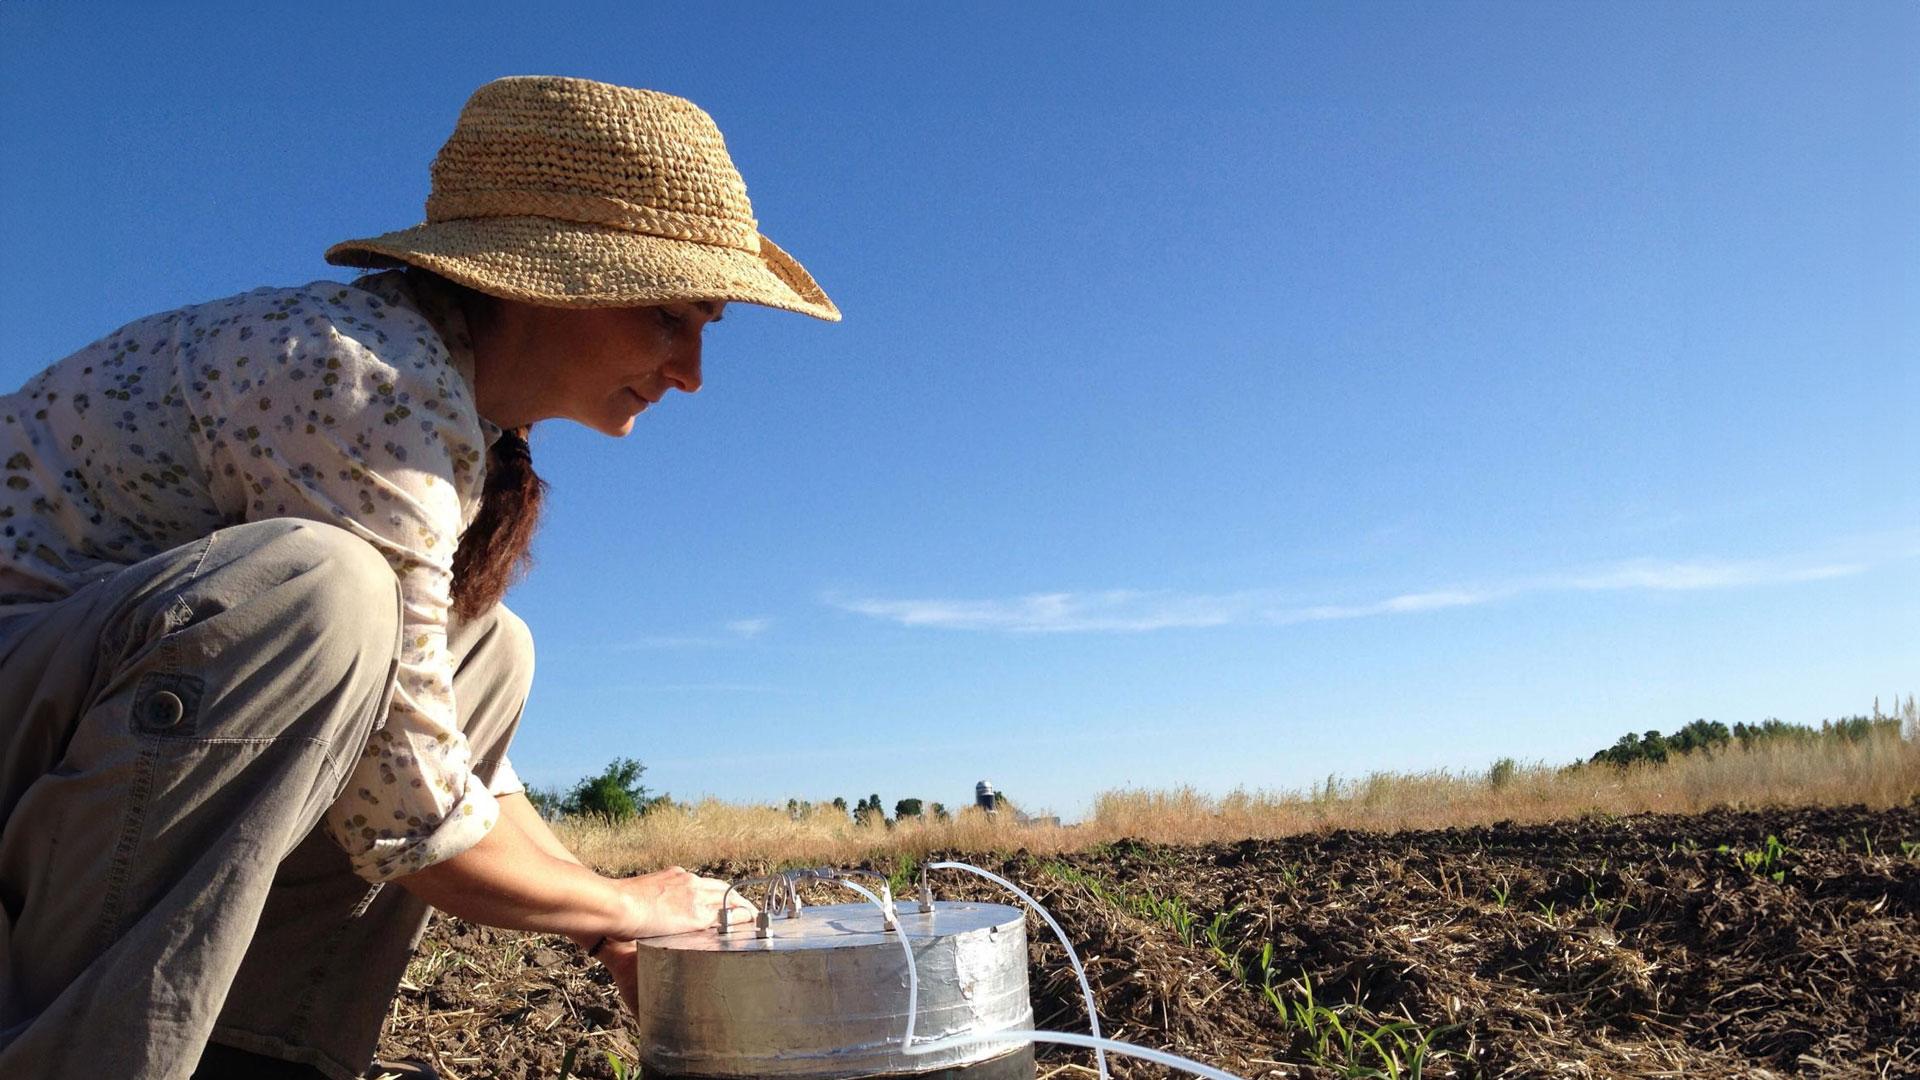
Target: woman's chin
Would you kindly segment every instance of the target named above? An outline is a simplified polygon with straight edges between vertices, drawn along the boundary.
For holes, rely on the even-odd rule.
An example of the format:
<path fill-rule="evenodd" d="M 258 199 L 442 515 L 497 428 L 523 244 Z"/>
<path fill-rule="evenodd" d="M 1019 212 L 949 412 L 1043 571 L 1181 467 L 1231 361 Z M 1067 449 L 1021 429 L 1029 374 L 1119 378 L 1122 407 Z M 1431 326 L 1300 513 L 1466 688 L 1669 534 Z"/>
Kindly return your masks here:
<path fill-rule="evenodd" d="M 576 417 L 577 422 L 601 434 L 613 437 L 623 437 L 631 433 L 636 418 L 634 414 L 615 411 L 611 411 L 585 417 Z"/>
<path fill-rule="evenodd" d="M 630 433 L 639 414 L 647 408 L 648 402 L 632 391 L 623 389 L 612 401 L 594 426 L 603 433 L 615 437 L 623 437 Z"/>

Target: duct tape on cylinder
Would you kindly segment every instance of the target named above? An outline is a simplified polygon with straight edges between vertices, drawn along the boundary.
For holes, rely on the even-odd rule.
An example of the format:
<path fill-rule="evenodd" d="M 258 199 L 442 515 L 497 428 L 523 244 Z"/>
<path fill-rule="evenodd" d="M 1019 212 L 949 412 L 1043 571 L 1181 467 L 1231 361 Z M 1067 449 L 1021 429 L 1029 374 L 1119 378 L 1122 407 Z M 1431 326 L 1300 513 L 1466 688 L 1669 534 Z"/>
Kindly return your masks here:
<path fill-rule="evenodd" d="M 1024 913 L 1002 905 L 940 901 L 926 904 L 909 901 L 895 906 L 896 932 L 879 907 L 866 903 L 796 907 L 730 932 L 711 930 L 638 941 L 637 1044 L 649 1078 L 838 1078 L 904 1076 L 974 1080 L 1026 1080 L 1034 1076 L 1032 1046 L 985 1042 L 908 1055 L 900 1043 L 907 1022 L 908 972 L 900 935 L 911 945 L 918 981 L 914 1044 L 965 1034 L 1032 1029 Z"/>

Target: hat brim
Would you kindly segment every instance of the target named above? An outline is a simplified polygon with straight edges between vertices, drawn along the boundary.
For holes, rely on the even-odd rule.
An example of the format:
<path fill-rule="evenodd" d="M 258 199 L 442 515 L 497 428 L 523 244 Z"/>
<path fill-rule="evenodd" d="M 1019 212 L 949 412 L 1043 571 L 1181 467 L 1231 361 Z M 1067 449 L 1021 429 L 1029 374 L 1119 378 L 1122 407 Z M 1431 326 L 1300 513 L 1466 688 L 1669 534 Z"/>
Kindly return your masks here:
<path fill-rule="evenodd" d="M 840 311 L 799 263 L 763 235 L 759 253 L 600 226 L 530 216 L 468 219 L 428 223 L 370 238 L 341 242 L 325 252 L 328 263 L 374 269 L 413 264 L 488 294 L 545 306 L 585 308 L 641 306 L 691 300 L 740 301 L 804 314 L 827 321 L 840 321 Z"/>

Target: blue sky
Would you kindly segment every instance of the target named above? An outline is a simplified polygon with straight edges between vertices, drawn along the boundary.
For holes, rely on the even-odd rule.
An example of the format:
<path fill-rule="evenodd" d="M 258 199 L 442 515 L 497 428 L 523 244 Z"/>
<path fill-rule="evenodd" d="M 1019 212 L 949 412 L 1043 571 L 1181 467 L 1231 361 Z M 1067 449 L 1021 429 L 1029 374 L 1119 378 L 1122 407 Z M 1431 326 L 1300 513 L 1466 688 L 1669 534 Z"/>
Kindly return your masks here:
<path fill-rule="evenodd" d="M 566 73 L 679 92 L 721 124 L 766 232 L 807 264 L 848 315 L 841 325 L 737 307 L 708 337 L 706 390 L 647 413 L 624 442 L 552 423 L 534 437 L 554 497 L 534 576 L 509 598 L 537 632 L 541 668 L 514 758 L 535 783 L 561 784 L 624 754 L 675 796 L 966 799 L 984 776 L 1025 804 L 1078 815 L 1096 791 L 1119 786 L 1292 787 L 1372 769 L 1481 768 L 1499 755 L 1564 762 L 1635 730 L 1708 719 L 1816 721 L 1920 688 L 1920 496 L 1913 429 L 1920 400 L 1920 85 L 1910 70 L 1920 11 L 1909 5 L 969 5 L 928 16 L 915 5 L 484 5 L 461 19 L 373 4 L 126 7 L 7 3 L 0 15 L 0 381 L 8 385 L 135 316 L 250 288 L 342 276 L 319 258 L 327 244 L 419 221 L 429 162 L 471 88 L 499 74 Z"/>

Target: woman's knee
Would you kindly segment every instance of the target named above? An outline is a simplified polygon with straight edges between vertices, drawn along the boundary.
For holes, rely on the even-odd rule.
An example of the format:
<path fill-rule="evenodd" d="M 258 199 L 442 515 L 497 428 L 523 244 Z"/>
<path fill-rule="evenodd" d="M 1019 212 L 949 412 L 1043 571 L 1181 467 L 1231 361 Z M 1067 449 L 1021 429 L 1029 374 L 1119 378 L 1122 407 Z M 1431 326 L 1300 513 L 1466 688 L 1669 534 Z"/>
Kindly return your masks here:
<path fill-rule="evenodd" d="M 256 522 L 226 530 L 216 536 L 210 553 L 219 564 L 244 564 L 251 569 L 246 575 L 262 595 L 226 599 L 266 601 L 275 624 L 301 627 L 324 652 L 350 664 L 373 659 L 382 667 L 399 653 L 401 606 L 397 576 L 382 554 L 367 541 L 342 528 L 317 521 L 288 518 Z"/>
<path fill-rule="evenodd" d="M 524 672 L 527 679 L 531 679 L 535 656 L 535 644 L 531 629 L 523 619 L 503 604 L 496 604 L 493 610 L 497 621 L 496 633 L 502 636 L 502 650 L 509 658 L 510 665 L 517 671 Z"/>
<path fill-rule="evenodd" d="M 339 605 L 348 611 L 358 611 L 378 600 L 397 610 L 399 603 L 399 579 L 381 551 L 348 530 L 319 521 L 288 519 L 280 556 L 302 572 L 317 575 L 315 600 Z"/>
<path fill-rule="evenodd" d="M 488 777 L 508 750 L 531 686 L 534 666 L 533 636 L 525 622 L 503 605 L 496 605 L 487 612 L 452 628 L 451 645 L 456 657 L 455 697 L 460 709 L 460 722 L 474 749 L 476 765 Z"/>
<path fill-rule="evenodd" d="M 477 665 L 485 669 L 489 679 L 524 695 L 532 679 L 535 660 L 535 646 L 532 631 L 523 619 L 503 604 L 496 605 L 464 625 L 456 625 L 452 633 L 452 647 L 462 666 Z"/>

